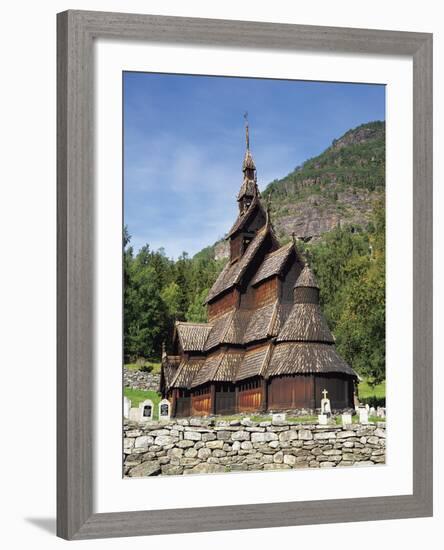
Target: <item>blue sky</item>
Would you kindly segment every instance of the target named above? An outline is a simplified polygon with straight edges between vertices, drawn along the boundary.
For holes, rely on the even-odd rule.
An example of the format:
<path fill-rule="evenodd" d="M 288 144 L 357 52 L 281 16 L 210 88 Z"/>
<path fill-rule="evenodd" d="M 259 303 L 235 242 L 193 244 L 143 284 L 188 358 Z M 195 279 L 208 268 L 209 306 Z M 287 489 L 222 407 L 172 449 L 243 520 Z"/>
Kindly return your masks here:
<path fill-rule="evenodd" d="M 274 179 L 283 177 L 307 159 L 320 153 L 347 130 L 365 122 L 385 119 L 385 86 L 373 85 L 156 74 L 125 72 L 123 76 L 124 94 L 124 222 L 128 227 L 135 251 L 148 242 L 151 249 L 164 248 L 167 255 L 176 259 L 184 250 L 192 255 L 222 237 L 228 230 L 237 215 L 236 195 L 242 182 L 241 166 L 245 150 L 244 112 L 248 111 L 250 130 L 250 146 L 257 168 L 259 189 L 263 189 Z"/>

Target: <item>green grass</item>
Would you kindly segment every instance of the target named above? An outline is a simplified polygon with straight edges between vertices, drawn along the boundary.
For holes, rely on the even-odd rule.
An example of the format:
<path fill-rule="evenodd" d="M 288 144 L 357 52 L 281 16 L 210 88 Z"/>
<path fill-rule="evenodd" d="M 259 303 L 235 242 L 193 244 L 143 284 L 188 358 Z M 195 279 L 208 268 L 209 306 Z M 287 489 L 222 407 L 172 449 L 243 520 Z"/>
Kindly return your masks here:
<path fill-rule="evenodd" d="M 376 406 L 381 405 L 385 405 L 386 389 L 386 385 L 385 381 L 373 387 L 365 380 L 359 383 L 358 390 L 359 400 L 370 405 Z"/>
<path fill-rule="evenodd" d="M 152 368 L 151 373 L 156 374 L 160 374 L 161 368 L 161 363 L 159 362 L 147 361 L 146 360 L 145 365 L 153 367 Z M 128 363 L 130 364 L 125 364 L 124 367 L 130 370 L 141 370 L 142 366 L 142 365 L 135 363 Z"/>
<path fill-rule="evenodd" d="M 162 397 L 158 392 L 141 390 L 125 387 L 124 390 L 124 394 L 127 398 L 131 400 L 131 407 L 137 407 L 143 401 L 147 399 L 151 399 L 154 404 L 153 419 L 158 420 L 158 406 L 160 401 Z"/>

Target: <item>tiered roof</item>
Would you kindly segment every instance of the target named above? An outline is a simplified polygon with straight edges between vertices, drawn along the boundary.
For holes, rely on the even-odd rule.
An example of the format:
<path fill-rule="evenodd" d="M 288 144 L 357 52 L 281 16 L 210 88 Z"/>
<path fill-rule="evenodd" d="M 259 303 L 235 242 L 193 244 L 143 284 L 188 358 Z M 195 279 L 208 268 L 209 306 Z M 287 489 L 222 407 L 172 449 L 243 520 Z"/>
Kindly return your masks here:
<path fill-rule="evenodd" d="M 185 352 L 196 351 L 203 351 L 204 349 L 205 342 L 212 327 L 206 323 L 176 322 L 175 327 L 175 331 L 182 348 Z"/>
<path fill-rule="evenodd" d="M 268 377 L 288 374 L 335 373 L 357 376 L 356 372 L 340 357 L 335 348 L 333 336 L 322 313 L 319 303 L 319 287 L 315 276 L 306 264 L 294 285 L 294 298 L 292 303 L 283 302 L 281 297 L 266 305 L 253 309 L 235 306 L 208 323 L 194 323 L 176 322 L 175 335 L 185 353 L 184 357 L 166 356 L 162 360 L 164 383 L 167 388 L 175 387 L 191 389 L 212 382 L 236 382 L 257 376 Z M 244 290 L 248 283 L 254 288 L 272 277 L 286 277 L 289 272 L 288 266 L 302 262 L 293 242 L 279 248 L 269 217 L 261 203 L 256 181 L 256 169 L 249 148 L 248 126 L 247 128 L 247 148 L 243 165 L 244 178 L 238 197 L 240 204 L 240 214 L 228 234 L 227 239 L 233 238 L 241 231 L 254 236 L 242 255 L 227 264 L 219 275 L 208 294 L 206 303 L 212 304 L 223 294 L 234 287 Z M 263 214 L 259 224 L 254 215 L 259 212 Z"/>
<path fill-rule="evenodd" d="M 273 240 L 273 246 L 277 247 L 277 241 L 269 225 L 267 225 L 260 229 L 257 233 L 240 259 L 233 263 L 227 263 L 218 277 L 210 290 L 206 300 L 206 303 L 210 302 L 219 295 L 240 283 L 243 275 L 257 252 L 267 237 L 268 236 Z"/>

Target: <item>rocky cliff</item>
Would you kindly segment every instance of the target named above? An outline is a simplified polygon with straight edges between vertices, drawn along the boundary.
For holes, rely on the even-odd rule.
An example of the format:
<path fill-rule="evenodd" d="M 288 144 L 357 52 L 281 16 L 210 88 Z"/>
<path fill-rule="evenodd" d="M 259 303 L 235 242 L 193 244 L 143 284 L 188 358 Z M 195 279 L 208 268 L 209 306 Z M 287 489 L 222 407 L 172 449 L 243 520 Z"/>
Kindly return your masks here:
<path fill-rule="evenodd" d="M 339 225 L 366 226 L 372 213 L 374 203 L 384 195 L 385 187 L 385 122 L 377 121 L 362 125 L 347 132 L 342 136 L 332 142 L 331 146 L 319 155 L 307 161 L 283 178 L 270 183 L 262 193 L 262 199 L 270 205 L 272 221 L 278 237 L 283 242 L 288 241 L 292 233 L 305 242 L 320 240 L 323 234 L 330 231 Z M 228 256 L 228 247 L 226 241 L 220 241 L 214 245 L 214 255 L 217 260 Z"/>

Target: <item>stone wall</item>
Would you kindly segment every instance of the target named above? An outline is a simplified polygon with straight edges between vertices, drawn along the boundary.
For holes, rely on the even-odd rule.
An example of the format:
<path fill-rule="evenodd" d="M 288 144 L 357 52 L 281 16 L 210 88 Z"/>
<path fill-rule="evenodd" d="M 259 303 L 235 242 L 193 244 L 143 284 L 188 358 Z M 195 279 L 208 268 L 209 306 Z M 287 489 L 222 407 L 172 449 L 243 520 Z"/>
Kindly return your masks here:
<path fill-rule="evenodd" d="M 256 423 L 248 419 L 229 421 L 221 421 L 198 419 L 179 419 L 166 422 L 124 423 L 124 475 L 130 477 L 161 475 L 174 475 L 254 470 L 268 470 L 302 468 L 319 468 L 343 466 L 361 466 L 385 463 L 385 445 L 386 437 L 385 422 L 364 425 L 356 424 L 344 427 L 333 425 L 324 426 L 285 422 L 273 423 L 269 421 Z"/>
<path fill-rule="evenodd" d="M 159 391 L 160 385 L 160 374 L 156 374 L 145 372 L 138 370 L 131 370 L 124 367 L 124 387 L 130 387 L 135 389 L 146 390 Z"/>

